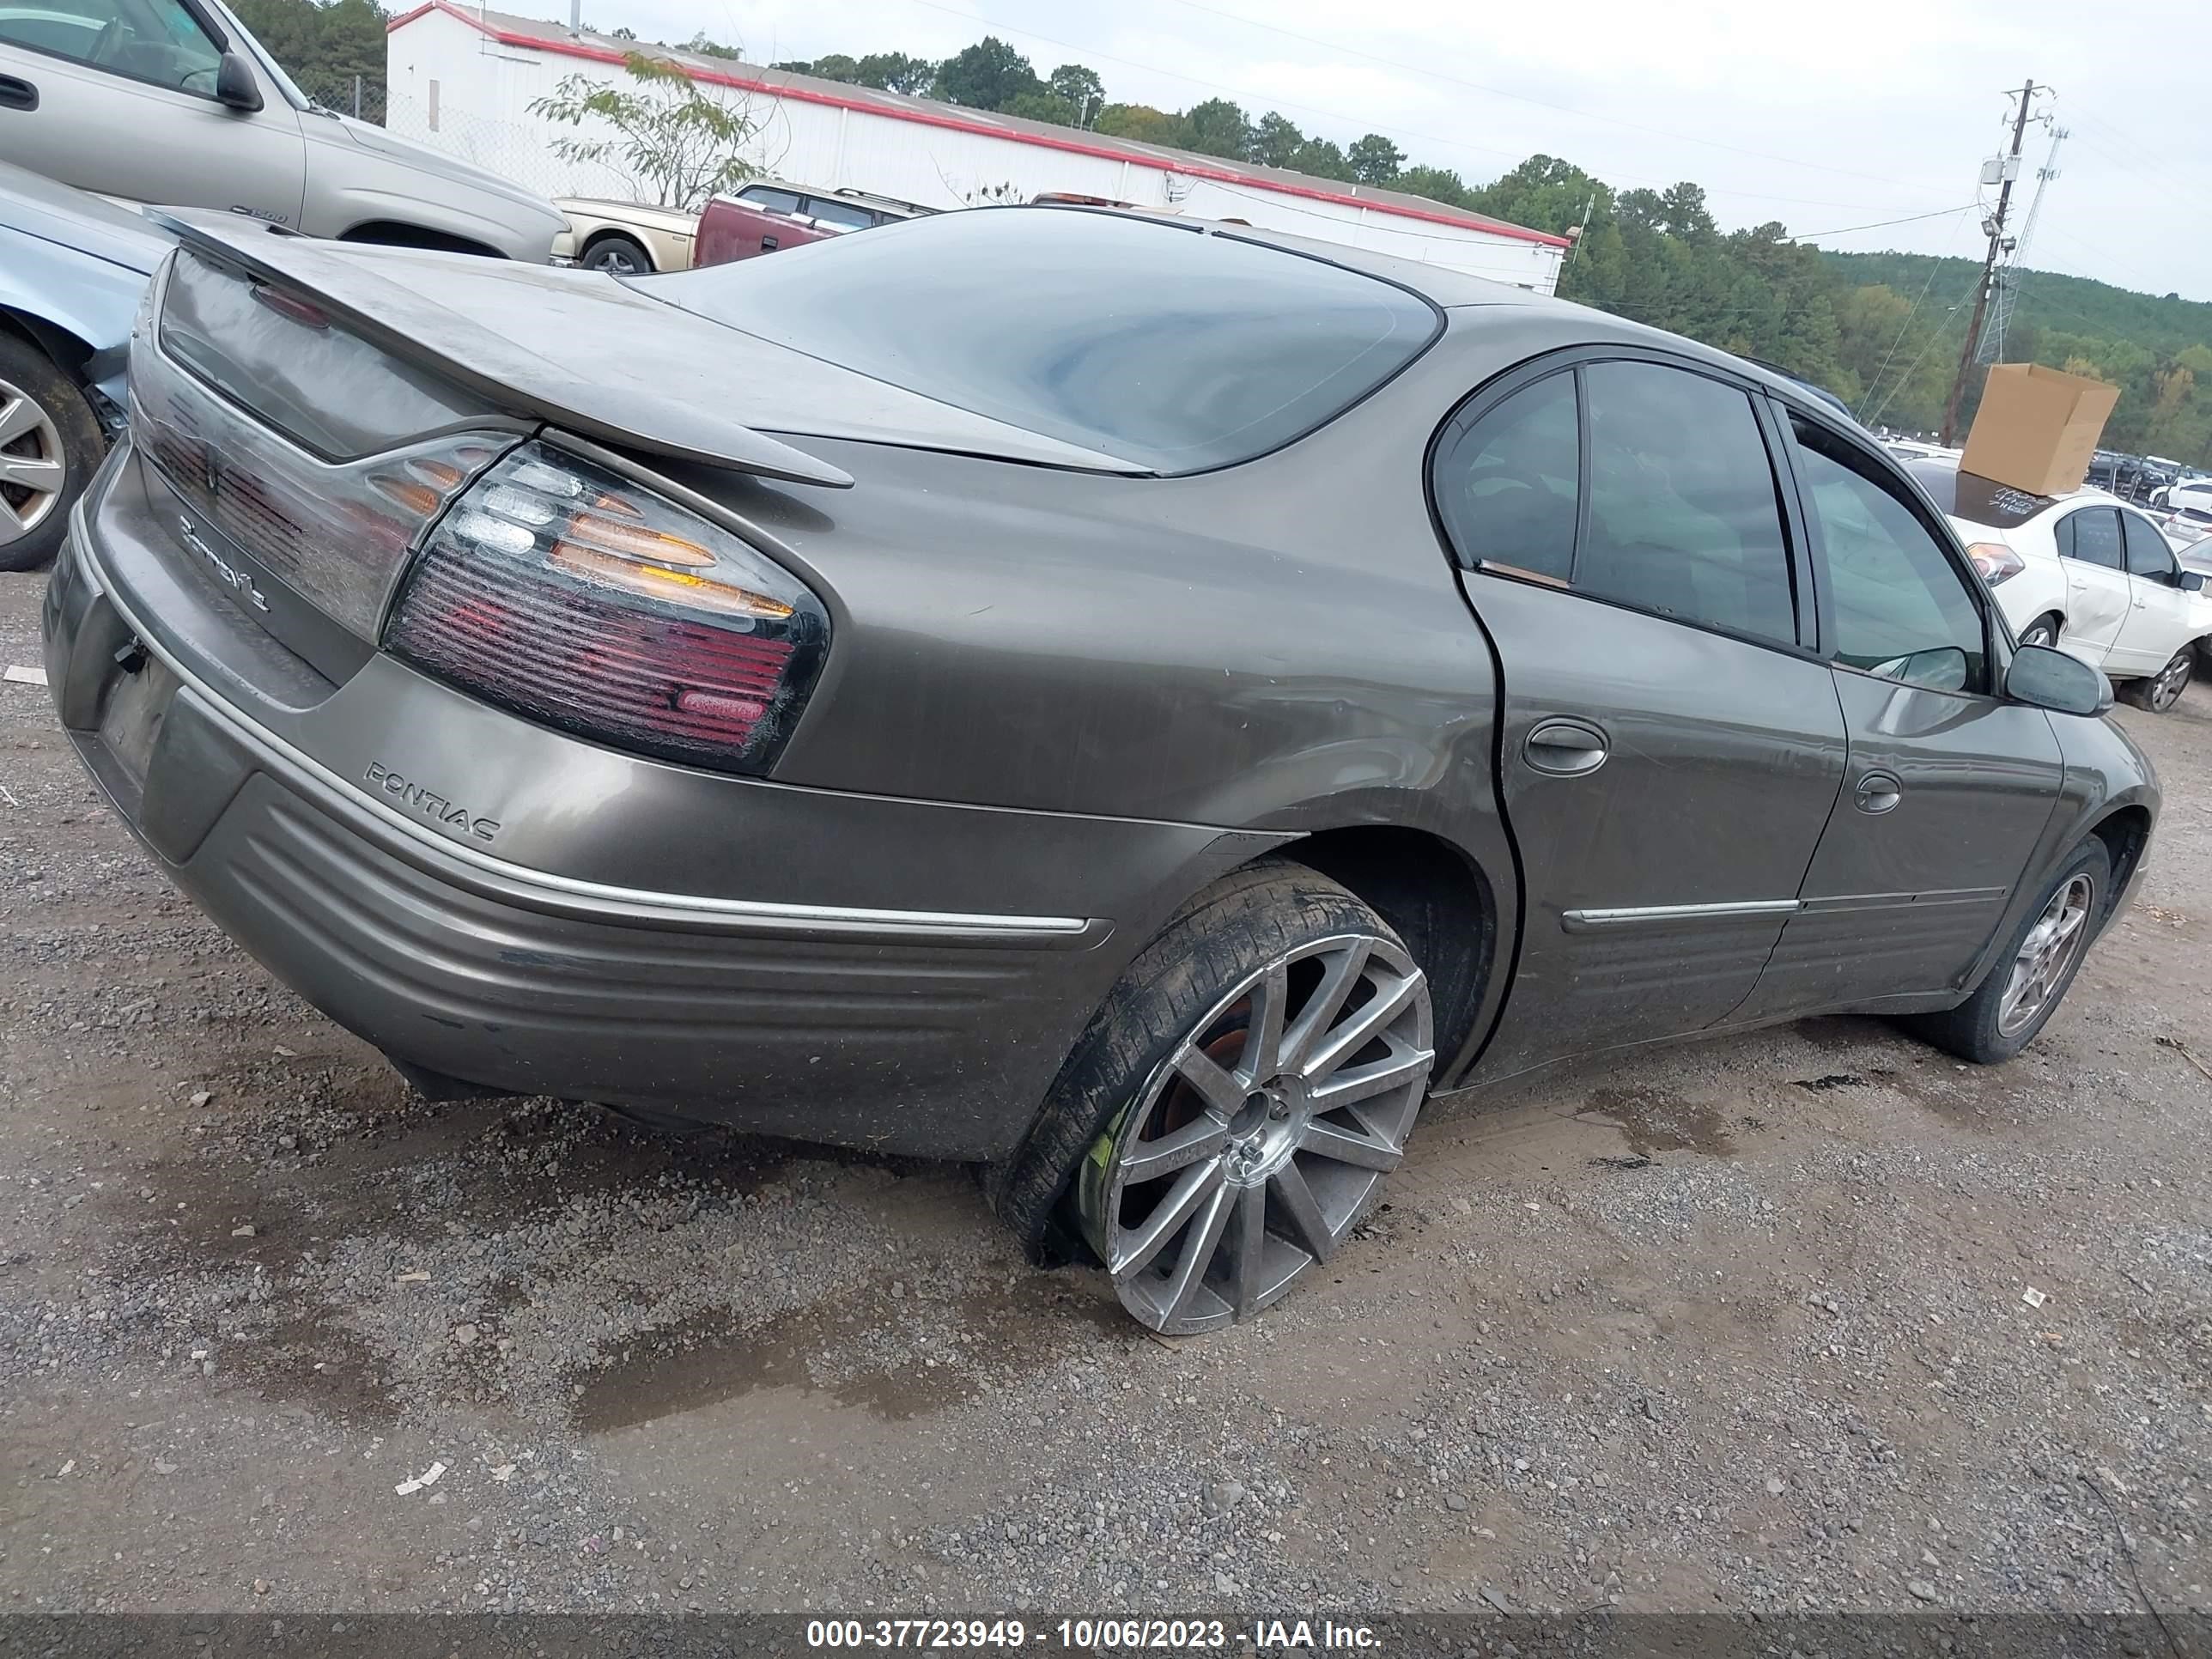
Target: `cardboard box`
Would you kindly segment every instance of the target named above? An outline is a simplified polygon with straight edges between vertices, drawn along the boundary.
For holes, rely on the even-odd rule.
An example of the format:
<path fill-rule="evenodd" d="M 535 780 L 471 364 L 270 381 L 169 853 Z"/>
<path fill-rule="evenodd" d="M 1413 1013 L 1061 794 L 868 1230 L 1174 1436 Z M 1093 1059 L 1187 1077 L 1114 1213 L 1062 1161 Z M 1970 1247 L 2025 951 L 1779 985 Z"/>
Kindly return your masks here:
<path fill-rule="evenodd" d="M 1959 470 L 2042 497 L 2055 496 L 2079 488 L 2082 483 L 2104 428 L 2119 397 L 2119 388 L 2103 382 L 2033 364 L 2005 363 L 1991 366 Z"/>

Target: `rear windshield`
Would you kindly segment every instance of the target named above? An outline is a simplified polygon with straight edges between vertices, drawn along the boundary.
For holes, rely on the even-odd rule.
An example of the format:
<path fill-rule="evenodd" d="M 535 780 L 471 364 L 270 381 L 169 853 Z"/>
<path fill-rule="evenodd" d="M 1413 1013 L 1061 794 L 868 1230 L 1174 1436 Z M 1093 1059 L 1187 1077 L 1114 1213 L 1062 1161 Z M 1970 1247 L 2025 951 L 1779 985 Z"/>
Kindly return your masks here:
<path fill-rule="evenodd" d="M 1905 468 L 1943 513 L 1996 529 L 2015 528 L 2053 504 L 2057 498 L 2039 496 L 1960 471 L 1955 459 L 1935 459 L 1906 461 Z"/>
<path fill-rule="evenodd" d="M 1406 367 L 1441 331 L 1440 313 L 1401 287 L 1322 260 L 1195 229 L 1082 210 L 1010 208 L 944 214 L 762 257 L 643 281 L 637 290 L 721 323 L 960 408 L 1171 474 L 1250 460 L 1333 419 Z"/>

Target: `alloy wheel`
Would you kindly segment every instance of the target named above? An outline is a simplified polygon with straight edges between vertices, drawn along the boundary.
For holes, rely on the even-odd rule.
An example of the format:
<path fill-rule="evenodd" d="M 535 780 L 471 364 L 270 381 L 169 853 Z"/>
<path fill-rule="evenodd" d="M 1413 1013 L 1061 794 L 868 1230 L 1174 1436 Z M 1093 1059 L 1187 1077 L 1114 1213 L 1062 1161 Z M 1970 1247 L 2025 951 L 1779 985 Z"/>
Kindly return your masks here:
<path fill-rule="evenodd" d="M 2153 711 L 2162 712 L 2172 707 L 2185 689 L 2191 677 L 2192 664 L 2191 649 L 2185 647 L 2160 672 L 2151 687 L 2148 702 Z"/>
<path fill-rule="evenodd" d="M 586 261 L 586 269 L 619 276 L 644 274 L 647 268 L 630 249 L 619 244 L 608 243 L 593 251 Z"/>
<path fill-rule="evenodd" d="M 0 546 L 18 540 L 38 530 L 59 507 L 67 477 L 67 465 L 60 432 L 52 415 L 12 383 L 0 379 Z"/>
<path fill-rule="evenodd" d="M 1075 1195 L 1081 1224 L 1126 1309 L 1147 1328 L 1169 1334 L 1193 1334 L 1248 1316 L 1279 1297 L 1305 1270 L 1328 1259 L 1364 1215 L 1384 1175 L 1397 1165 L 1427 1091 L 1433 1060 L 1431 1005 L 1425 976 L 1400 947 L 1382 938 L 1353 934 L 1302 944 L 1248 975 L 1194 1026 L 1083 1160 Z"/>
<path fill-rule="evenodd" d="M 2020 643 L 2023 646 L 2054 647 L 2057 641 L 2057 632 L 2048 621 L 2039 620 L 2033 623 L 2020 635 Z"/>
<path fill-rule="evenodd" d="M 2030 1026 L 2045 1012 L 2065 981 L 2067 973 L 2086 943 L 2095 889 L 2088 873 L 2075 873 L 2058 889 L 2021 942 L 1998 1009 L 1998 1033 L 2008 1038 Z"/>

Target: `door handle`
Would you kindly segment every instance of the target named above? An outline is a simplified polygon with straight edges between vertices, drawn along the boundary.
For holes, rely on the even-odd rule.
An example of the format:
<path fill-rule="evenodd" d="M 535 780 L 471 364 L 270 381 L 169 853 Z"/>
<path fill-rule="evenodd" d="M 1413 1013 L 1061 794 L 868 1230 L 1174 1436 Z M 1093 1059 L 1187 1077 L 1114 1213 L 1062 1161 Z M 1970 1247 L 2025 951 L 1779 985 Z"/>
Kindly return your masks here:
<path fill-rule="evenodd" d="M 1860 778 L 1854 790 L 1854 804 L 1861 811 L 1874 815 L 1885 813 L 1898 806 L 1901 799 L 1902 783 L 1894 775 L 1881 771 L 1869 771 Z"/>
<path fill-rule="evenodd" d="M 12 76 L 0 75 L 0 106 L 31 112 L 37 108 L 40 100 L 38 89 L 33 83 Z"/>
<path fill-rule="evenodd" d="M 1529 732 L 1523 747 L 1528 763 L 1534 769 L 1553 775 L 1570 776 L 1587 775 L 1601 766 L 1608 755 L 1608 739 L 1601 729 L 1579 720 L 1552 719 L 1541 721 Z"/>
<path fill-rule="evenodd" d="M 780 239 L 774 235 L 763 235 L 760 239 L 760 247 L 763 252 L 777 251 L 780 247 Z"/>

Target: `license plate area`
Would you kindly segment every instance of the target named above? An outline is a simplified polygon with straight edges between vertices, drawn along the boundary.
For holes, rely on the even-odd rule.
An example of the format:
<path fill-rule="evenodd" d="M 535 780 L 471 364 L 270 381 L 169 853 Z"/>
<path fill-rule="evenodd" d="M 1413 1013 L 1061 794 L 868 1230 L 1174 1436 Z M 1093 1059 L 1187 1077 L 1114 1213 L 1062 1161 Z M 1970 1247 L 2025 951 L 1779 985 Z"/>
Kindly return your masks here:
<path fill-rule="evenodd" d="M 100 739 L 119 770 L 142 790 L 178 684 L 176 676 L 158 660 L 142 653 L 136 672 L 118 666 L 106 696 L 99 729 Z"/>

